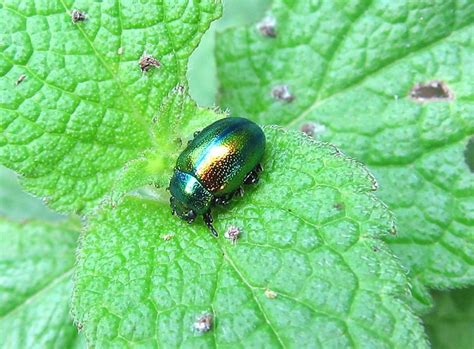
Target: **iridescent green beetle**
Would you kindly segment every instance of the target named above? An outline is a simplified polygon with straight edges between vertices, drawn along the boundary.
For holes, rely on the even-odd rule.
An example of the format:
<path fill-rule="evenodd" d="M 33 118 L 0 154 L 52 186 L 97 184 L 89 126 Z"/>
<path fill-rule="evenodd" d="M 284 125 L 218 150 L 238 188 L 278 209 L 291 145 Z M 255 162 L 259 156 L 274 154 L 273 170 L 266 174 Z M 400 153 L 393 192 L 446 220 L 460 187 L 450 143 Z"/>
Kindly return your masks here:
<path fill-rule="evenodd" d="M 260 164 L 265 150 L 265 136 L 261 128 L 249 120 L 237 117 L 229 117 L 217 121 L 196 133 L 194 138 L 178 158 L 169 187 L 171 194 L 170 202 L 173 213 L 190 223 L 199 215 L 203 216 L 204 221 L 214 236 L 219 236 L 212 223 L 211 207 L 217 204 L 224 205 L 237 193 L 242 192 L 242 184 L 250 184 L 258 182 L 258 174 L 262 169 Z"/>

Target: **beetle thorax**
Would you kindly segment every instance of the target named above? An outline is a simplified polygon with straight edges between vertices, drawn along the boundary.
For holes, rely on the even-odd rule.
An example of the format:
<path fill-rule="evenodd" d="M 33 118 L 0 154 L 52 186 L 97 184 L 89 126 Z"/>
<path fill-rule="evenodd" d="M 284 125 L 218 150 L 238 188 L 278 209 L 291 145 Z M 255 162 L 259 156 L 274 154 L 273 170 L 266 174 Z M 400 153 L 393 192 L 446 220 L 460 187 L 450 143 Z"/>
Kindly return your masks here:
<path fill-rule="evenodd" d="M 176 169 L 170 183 L 170 191 L 173 199 L 172 200 L 173 209 L 176 211 L 177 215 L 186 220 L 186 216 L 189 210 L 193 210 L 195 215 L 203 214 L 209 210 L 214 195 L 208 191 L 199 181 L 197 178 L 189 174 Z"/>

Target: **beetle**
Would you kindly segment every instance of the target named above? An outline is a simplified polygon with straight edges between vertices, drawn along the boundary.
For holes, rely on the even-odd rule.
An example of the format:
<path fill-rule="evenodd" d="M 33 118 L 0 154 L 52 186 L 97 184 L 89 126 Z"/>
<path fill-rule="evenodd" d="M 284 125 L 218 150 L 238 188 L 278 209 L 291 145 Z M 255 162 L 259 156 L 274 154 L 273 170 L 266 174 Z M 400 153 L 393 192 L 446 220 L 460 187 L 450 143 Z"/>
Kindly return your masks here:
<path fill-rule="evenodd" d="M 202 215 L 204 221 L 213 236 L 218 238 L 218 234 L 212 224 L 213 220 L 210 208 L 216 205 L 225 205 L 238 193 L 243 194 L 242 184 L 257 184 L 262 167 L 260 163 L 264 153 L 266 140 L 262 129 L 255 123 L 247 119 L 239 117 L 226 117 L 211 124 L 199 132 L 195 132 L 194 137 L 177 159 L 169 187 L 171 195 L 170 202 L 172 213 L 189 223 L 193 222 L 197 216 Z"/>

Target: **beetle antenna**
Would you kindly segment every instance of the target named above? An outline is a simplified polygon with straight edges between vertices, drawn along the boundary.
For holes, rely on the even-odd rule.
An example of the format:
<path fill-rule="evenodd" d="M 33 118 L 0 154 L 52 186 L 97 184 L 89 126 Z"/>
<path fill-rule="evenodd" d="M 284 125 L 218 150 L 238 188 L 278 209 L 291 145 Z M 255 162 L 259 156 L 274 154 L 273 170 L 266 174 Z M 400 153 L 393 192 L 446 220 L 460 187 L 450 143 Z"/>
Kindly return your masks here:
<path fill-rule="evenodd" d="M 212 226 L 213 219 L 210 212 L 208 211 L 203 215 L 203 219 L 205 223 L 209 229 L 212 235 L 217 238 L 218 237 L 218 233 L 215 229 L 213 225 Z"/>

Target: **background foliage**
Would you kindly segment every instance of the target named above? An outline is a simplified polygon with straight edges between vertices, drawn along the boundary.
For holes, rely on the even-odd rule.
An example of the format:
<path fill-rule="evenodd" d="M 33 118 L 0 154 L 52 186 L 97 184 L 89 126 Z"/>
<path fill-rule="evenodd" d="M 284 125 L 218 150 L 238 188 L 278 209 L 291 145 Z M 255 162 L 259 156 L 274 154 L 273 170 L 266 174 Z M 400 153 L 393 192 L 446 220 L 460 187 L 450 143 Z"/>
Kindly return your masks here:
<path fill-rule="evenodd" d="M 37 200 L 30 197 L 19 189 L 11 172 L 2 168 L 0 180 L 0 215 L 10 218 L 3 224 L 2 237 L 10 236 L 13 230 L 19 234 L 23 231 L 25 241 L 31 242 L 30 234 L 41 236 L 47 232 L 53 237 L 58 228 L 64 230 L 73 229 L 70 236 L 61 235 L 64 241 L 54 240 L 54 251 L 63 251 L 57 247 L 64 245 L 65 250 L 73 248 L 71 242 L 77 234 L 73 226 L 78 222 L 64 221 L 63 217 L 47 209 Z M 250 1 L 229 1 L 225 2 L 224 18 L 214 24 L 211 30 L 205 36 L 201 45 L 192 58 L 188 75 L 190 79 L 190 92 L 200 105 L 212 105 L 218 86 L 215 71 L 215 65 L 212 52 L 214 44 L 213 30 L 239 24 L 250 24 L 254 31 L 254 21 L 262 18 L 269 1 L 256 2 Z M 28 307 L 24 308 L 20 307 L 13 313 L 11 309 L 12 301 L 6 297 L 0 304 L 0 338 L 9 338 L 8 342 L 3 343 L 5 347 L 31 345 L 25 342 L 25 338 L 42 338 L 41 346 L 60 347 L 65 343 L 81 346 L 83 342 L 81 338 L 77 339 L 70 326 L 64 325 L 67 321 L 59 322 L 58 327 L 51 325 L 47 328 L 53 332 L 44 331 L 28 332 L 28 327 L 11 320 L 11 314 L 22 314 L 18 318 L 25 320 L 32 316 L 46 312 L 40 308 L 35 308 L 35 301 L 44 304 L 49 302 L 41 299 L 42 289 L 41 284 L 33 284 L 23 293 L 19 292 L 18 304 L 22 303 L 21 296 Z M 435 294 L 435 309 L 426 318 L 427 328 L 434 347 L 469 348 L 473 338 L 458 335 L 473 327 L 472 308 L 470 301 L 472 290 L 439 293 Z M 26 264 L 18 266 L 21 274 L 32 275 L 37 274 L 28 260 L 43 260 L 48 253 L 48 243 L 40 241 L 37 255 L 35 248 L 31 250 L 32 256 L 26 257 Z M 11 260 L 15 260 L 14 252 L 1 256 L 0 265 L 6 271 Z M 28 223 L 28 231 L 20 224 L 13 222 L 22 220 L 39 219 L 51 222 L 46 224 L 38 222 Z M 56 311 L 67 317 L 66 296 Z M 24 245 L 20 239 L 14 243 L 9 240 L 3 240 L 9 247 L 13 244 Z M 49 272 L 54 264 L 54 254 L 49 256 L 53 262 L 44 266 Z M 6 289 L 12 286 L 5 283 L 7 279 L 0 279 L 2 287 Z M 109 326 L 114 322 L 104 322 L 99 329 L 111 331 L 103 326 Z M 67 293 L 67 282 L 64 290 L 57 291 L 63 298 Z M 62 278 L 53 283 L 54 287 L 62 287 Z M 23 248 L 18 248 L 18 253 L 24 253 Z M 56 331 L 62 325 L 66 329 Z M 15 333 L 14 329 L 21 329 L 20 333 Z M 129 319 L 132 325 L 134 319 Z M 444 286 L 451 286 L 448 282 Z"/>

